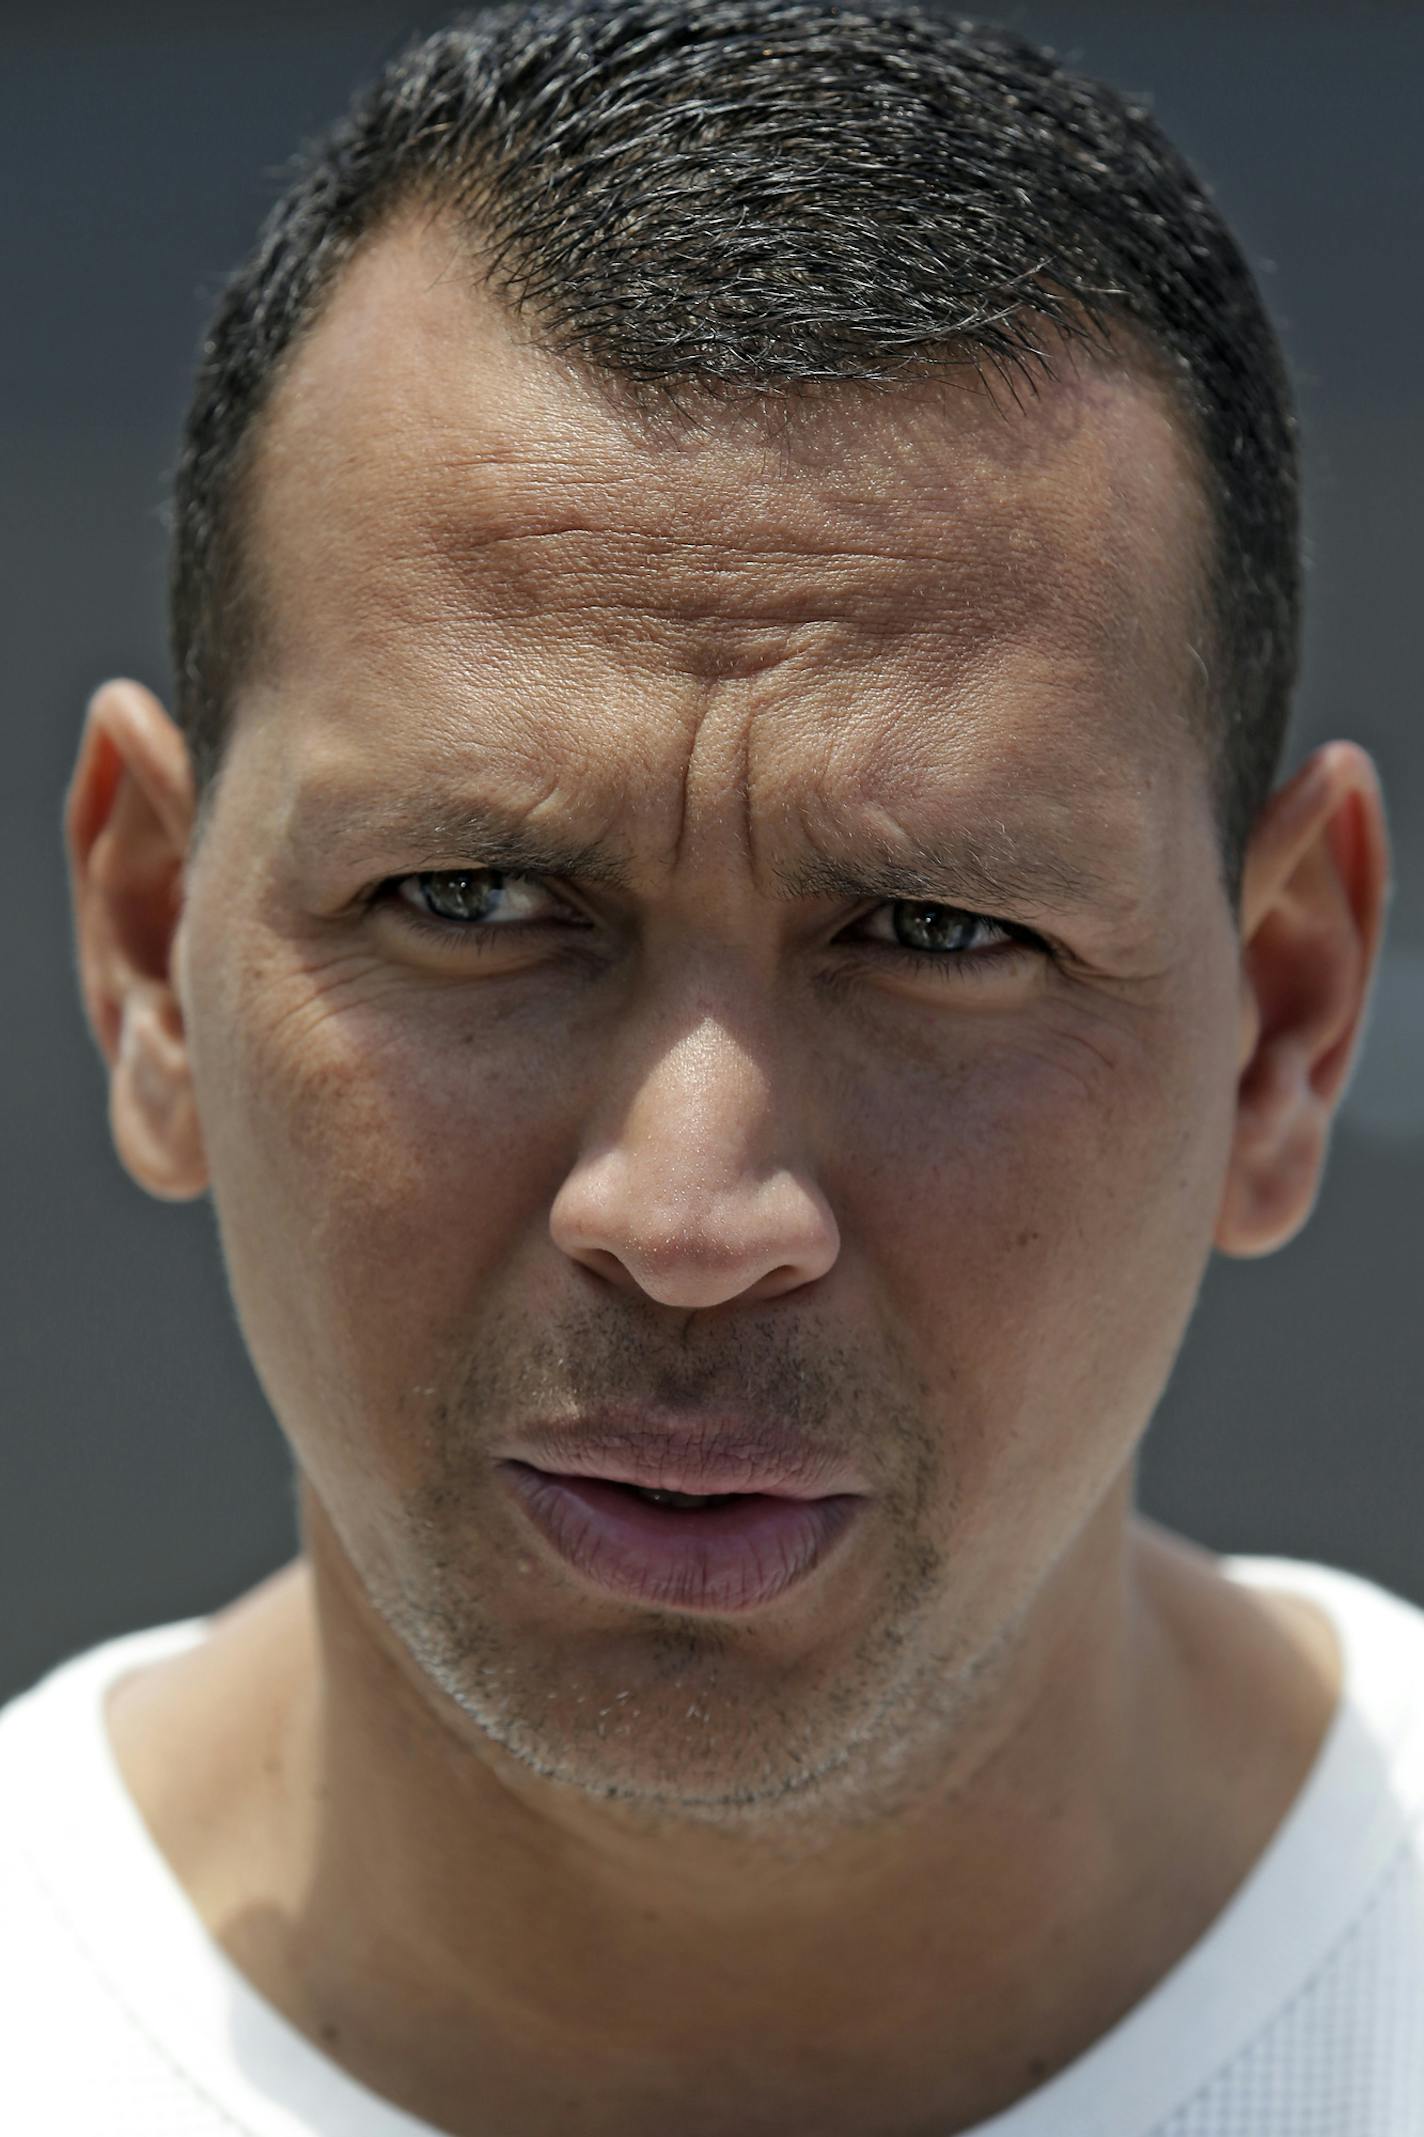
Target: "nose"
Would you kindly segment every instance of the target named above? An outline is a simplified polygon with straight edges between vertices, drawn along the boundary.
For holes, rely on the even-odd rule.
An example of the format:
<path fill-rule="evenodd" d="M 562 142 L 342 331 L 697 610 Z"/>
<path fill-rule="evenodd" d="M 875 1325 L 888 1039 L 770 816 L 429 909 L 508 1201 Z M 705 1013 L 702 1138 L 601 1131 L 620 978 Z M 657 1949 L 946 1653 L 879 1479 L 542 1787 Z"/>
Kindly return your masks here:
<path fill-rule="evenodd" d="M 777 1105 L 772 1073 L 723 1023 L 708 1015 L 660 1049 L 611 1094 L 617 1121 L 602 1112 L 552 1205 L 550 1227 L 554 1243 L 569 1257 L 624 1289 L 637 1289 L 659 1303 L 686 1310 L 778 1296 L 816 1280 L 833 1266 L 840 1247 L 835 1215 L 807 1164 L 788 1104 Z"/>

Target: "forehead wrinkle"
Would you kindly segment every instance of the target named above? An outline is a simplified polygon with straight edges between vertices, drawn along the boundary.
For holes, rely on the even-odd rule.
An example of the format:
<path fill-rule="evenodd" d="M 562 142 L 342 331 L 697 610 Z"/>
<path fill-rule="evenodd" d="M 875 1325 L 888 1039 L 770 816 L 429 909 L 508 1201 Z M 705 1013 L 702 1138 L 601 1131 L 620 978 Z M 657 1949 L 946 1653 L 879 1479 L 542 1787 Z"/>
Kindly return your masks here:
<path fill-rule="evenodd" d="M 1076 553 L 1081 501 L 1048 498 L 1018 486 L 1002 496 L 979 493 L 951 463 L 933 485 L 886 486 L 875 496 L 850 496 L 832 487 L 750 481 L 738 467 L 705 467 L 693 480 L 677 459 L 650 464 L 638 480 L 628 476 L 625 462 L 598 461 L 593 477 L 560 459 L 549 465 L 539 440 L 522 459 L 502 455 L 495 485 L 461 482 L 458 464 L 391 470 L 394 492 L 409 500 L 413 554 L 478 586 L 493 564 L 519 576 L 548 568 L 557 575 L 582 556 L 609 579 L 623 575 L 639 583 L 649 564 L 658 567 L 656 585 L 681 584 L 761 588 L 769 577 L 805 575 L 843 588 L 850 601 L 922 591 L 931 578 L 937 595 L 965 609 L 1032 593 L 1036 605 L 1070 613 L 1075 605 L 1101 603 L 1108 578 L 1119 595 L 1121 556 L 1097 527 L 1089 560 Z M 589 491 L 588 508 L 570 500 L 581 484 Z M 368 479 L 377 471 L 367 464 L 353 476 Z"/>
<path fill-rule="evenodd" d="M 877 660 L 894 644 L 918 641 L 943 657 L 976 657 L 1013 639 L 1055 644 L 1059 657 L 1120 665 L 1130 627 L 1103 568 L 1086 575 L 1071 556 L 1035 542 L 998 543 L 981 527 L 976 543 L 951 550 L 905 546 L 894 552 L 824 546 L 736 545 L 729 540 L 580 522 L 512 535 L 449 519 L 425 530 L 408 562 L 387 570 L 369 550 L 358 569 L 373 577 L 372 601 L 409 624 L 461 633 L 529 628 L 540 641 L 621 641 L 634 661 L 680 665 L 694 677 L 754 672 L 796 653 L 852 656 L 858 643 Z"/>
<path fill-rule="evenodd" d="M 553 629 L 588 617 L 603 629 L 624 614 L 711 632 L 823 622 L 862 631 L 873 641 L 910 629 L 960 641 L 1049 628 L 1080 645 L 1116 635 L 1128 603 L 1118 556 L 1096 538 L 1086 559 L 1074 537 L 1074 506 L 1017 491 L 996 499 L 967 495 L 951 464 L 940 484 L 857 499 L 848 519 L 843 493 L 740 481 L 742 470 L 702 466 L 692 482 L 675 458 L 650 466 L 641 482 L 605 459 L 579 470 L 535 440 L 524 453 L 421 455 L 398 427 L 395 440 L 373 439 L 371 452 L 340 457 L 324 476 L 321 526 L 309 530 L 326 564 L 297 621 L 306 631 L 319 626 L 327 588 L 344 595 L 346 608 L 413 624 L 534 620 Z M 268 532 L 280 552 L 283 532 L 268 485 Z M 461 478 L 470 467 L 495 474 L 493 484 Z M 277 595 L 292 575 L 281 568 L 272 575 Z"/>
<path fill-rule="evenodd" d="M 690 673 L 717 675 L 746 656 L 752 667 L 821 642 L 827 651 L 849 652 L 859 640 L 877 658 L 895 641 L 935 643 L 944 651 L 978 651 L 1026 630 L 1039 637 L 1053 629 L 1063 650 L 1100 651 L 1106 604 L 1100 585 L 1073 599 L 1077 570 L 1070 556 L 1055 554 L 1050 564 L 1019 542 L 1000 569 L 988 535 L 961 554 L 906 545 L 896 552 L 817 546 L 745 546 L 655 530 L 579 522 L 504 534 L 448 513 L 409 527 L 398 513 L 351 512 L 351 525 L 378 531 L 338 542 L 328 524 L 322 582 L 293 614 L 282 648 L 288 660 L 324 664 L 360 647 L 362 660 L 399 649 L 381 642 L 390 633 L 465 642 L 483 630 L 528 627 L 545 643 L 575 641 L 582 632 L 599 643 L 620 642 L 635 659 L 686 657 Z M 770 632 L 809 633 L 812 637 L 743 648 L 742 639 Z M 341 607 L 321 596 L 327 587 L 339 590 Z M 705 665 L 698 656 L 704 639 L 713 651 Z"/>

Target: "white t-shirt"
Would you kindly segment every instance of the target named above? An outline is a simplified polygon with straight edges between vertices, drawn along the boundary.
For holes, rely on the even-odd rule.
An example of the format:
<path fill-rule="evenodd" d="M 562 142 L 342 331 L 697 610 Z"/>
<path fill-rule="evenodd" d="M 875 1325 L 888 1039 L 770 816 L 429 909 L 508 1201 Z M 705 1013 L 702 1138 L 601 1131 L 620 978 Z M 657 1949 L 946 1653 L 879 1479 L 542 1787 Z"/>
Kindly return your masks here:
<path fill-rule="evenodd" d="M 1346 1665 L 1342 1699 L 1312 1771 L 1264 1854 L 1215 1923 L 1152 1993 L 1078 2060 L 1011 2109 L 979 2125 L 972 2137 L 1420 2137 L 1424 2130 L 1424 1613 L 1369 1582 L 1339 1570 L 1286 1559 L 1224 1558 L 1230 1577 L 1316 1599 L 1338 1627 Z M 101 1720 L 104 1689 L 126 1670 L 198 1640 L 205 1627 L 197 1620 L 119 1638 L 67 1663 L 0 1714 L 0 2129 L 25 2137 L 423 2137 L 431 2130 L 346 2077 L 263 2001 L 214 1945 L 149 1836 L 120 1779 Z"/>

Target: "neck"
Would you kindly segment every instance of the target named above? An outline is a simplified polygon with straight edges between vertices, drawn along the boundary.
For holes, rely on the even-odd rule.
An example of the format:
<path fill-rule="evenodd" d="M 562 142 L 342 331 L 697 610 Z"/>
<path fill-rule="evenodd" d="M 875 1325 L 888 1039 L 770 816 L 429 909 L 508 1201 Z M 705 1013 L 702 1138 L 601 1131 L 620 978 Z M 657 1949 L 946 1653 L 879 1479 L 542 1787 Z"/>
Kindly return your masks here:
<path fill-rule="evenodd" d="M 597 1800 L 536 1774 L 482 1737 L 435 1693 L 373 1613 L 319 1510 L 308 1520 L 308 1559 L 265 1602 L 265 1637 L 268 1741 L 261 1849 L 247 1848 L 248 1901 L 210 1878 L 204 1912 L 233 1957 L 302 2029 L 372 2086 L 462 2137 L 554 2131 L 575 2088 L 589 2133 L 680 2128 L 696 2135 L 802 2126 L 834 2131 L 962 2129 L 1016 2100 L 1101 2035 L 1171 1966 L 1225 1902 L 1295 1792 L 1329 1714 L 1294 1690 L 1289 1755 L 1245 1799 L 1229 1746 L 1260 1729 L 1259 1686 L 1281 1699 L 1286 1642 L 1195 1558 L 1128 1516 L 1124 1491 L 992 1655 L 978 1658 L 951 1738 L 813 1816 L 720 1830 Z M 1191 1661 L 1210 1619 L 1215 1643 L 1210 1693 Z M 1225 1697 L 1222 1652 L 1240 1657 Z"/>

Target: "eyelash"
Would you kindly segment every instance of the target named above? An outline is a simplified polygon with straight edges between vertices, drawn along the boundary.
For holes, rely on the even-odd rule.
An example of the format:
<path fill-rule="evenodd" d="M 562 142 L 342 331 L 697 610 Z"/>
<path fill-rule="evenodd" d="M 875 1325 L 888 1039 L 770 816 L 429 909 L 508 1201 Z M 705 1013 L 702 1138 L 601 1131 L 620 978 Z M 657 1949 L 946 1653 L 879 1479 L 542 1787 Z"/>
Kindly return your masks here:
<path fill-rule="evenodd" d="M 852 941 L 845 947 L 860 952 L 882 968 L 887 962 L 920 976 L 931 971 L 935 977 L 960 985 L 971 978 L 981 981 L 1028 956 L 1052 956 L 1051 945 L 1022 925 L 940 901 L 924 899 L 885 900 L 872 907 L 862 919 L 898 904 L 922 904 L 957 913 L 1001 932 L 1006 939 L 986 950 L 954 953 L 915 950 L 906 945 L 870 940 Z M 457 872 L 441 870 L 385 879 L 368 898 L 368 906 L 387 905 L 396 909 L 401 926 L 445 948 L 457 939 L 479 952 L 489 945 L 493 936 L 558 923 L 528 922 L 497 928 L 484 923 L 448 920 L 420 911 L 399 896 L 400 885 L 430 873 L 441 874 Z M 510 880 L 532 880 L 507 871 Z"/>

